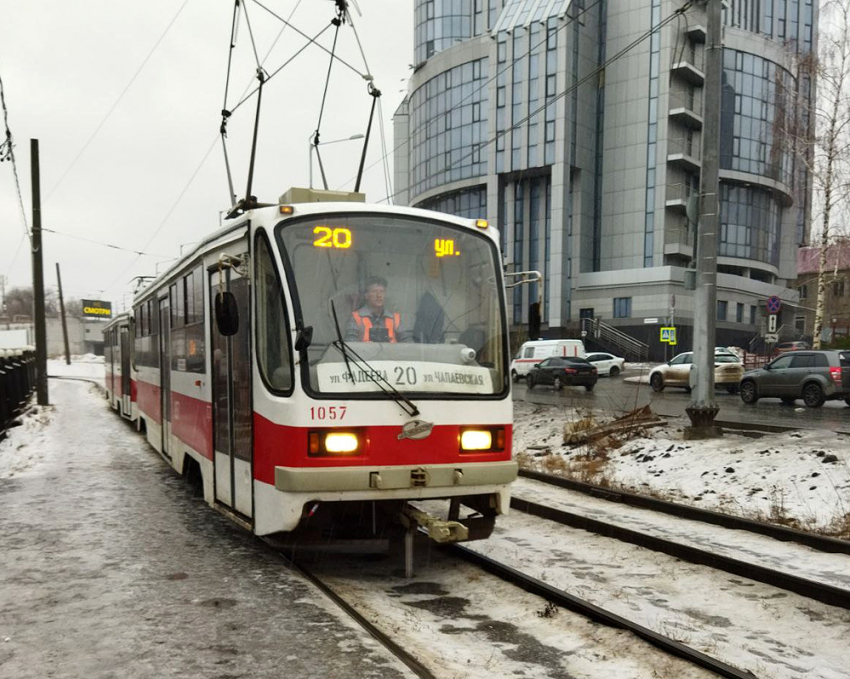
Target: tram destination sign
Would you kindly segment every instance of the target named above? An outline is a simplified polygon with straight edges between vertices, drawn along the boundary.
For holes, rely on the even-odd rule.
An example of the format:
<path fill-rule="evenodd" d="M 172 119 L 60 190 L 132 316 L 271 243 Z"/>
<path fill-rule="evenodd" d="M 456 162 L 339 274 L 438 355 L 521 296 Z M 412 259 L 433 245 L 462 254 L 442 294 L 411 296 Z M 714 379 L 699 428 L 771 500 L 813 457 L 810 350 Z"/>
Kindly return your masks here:
<path fill-rule="evenodd" d="M 81 299 L 83 316 L 89 318 L 112 319 L 112 307 L 110 302 L 98 300 L 91 300 Z"/>

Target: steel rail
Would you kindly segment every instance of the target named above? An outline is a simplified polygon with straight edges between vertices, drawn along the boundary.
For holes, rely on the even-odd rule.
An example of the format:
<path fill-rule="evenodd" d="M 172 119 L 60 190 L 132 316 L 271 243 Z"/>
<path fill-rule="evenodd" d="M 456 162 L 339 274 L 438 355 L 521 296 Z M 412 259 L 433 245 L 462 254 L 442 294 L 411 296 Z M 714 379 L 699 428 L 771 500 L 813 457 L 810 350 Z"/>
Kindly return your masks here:
<path fill-rule="evenodd" d="M 755 675 L 747 671 L 736 668 L 688 646 L 604 609 L 525 574 L 520 571 L 459 545 L 453 545 L 447 548 L 486 571 L 519 587 L 524 590 L 607 626 L 627 630 L 660 649 L 728 679 L 755 679 Z"/>
<path fill-rule="evenodd" d="M 679 504 L 646 496 L 587 483 L 530 470 L 519 469 L 520 476 L 610 501 L 641 508 L 737 530 L 743 530 L 767 536 L 785 542 L 795 542 L 826 553 L 839 553 L 850 554 L 850 541 L 822 536 L 774 524 L 769 524 L 696 507 Z"/>
<path fill-rule="evenodd" d="M 692 563 L 706 566 L 798 594 L 825 604 L 850 609 L 850 591 L 840 588 L 718 554 L 670 540 L 649 535 L 630 529 L 518 498 L 511 498 L 511 508 L 535 516 L 656 551 Z"/>
<path fill-rule="evenodd" d="M 286 563 L 303 576 L 339 607 L 371 636 L 387 649 L 417 676 L 423 679 L 437 679 L 436 675 L 431 672 L 427 667 L 361 614 L 330 587 L 303 565 L 289 556 L 269 542 L 264 540 Z"/>

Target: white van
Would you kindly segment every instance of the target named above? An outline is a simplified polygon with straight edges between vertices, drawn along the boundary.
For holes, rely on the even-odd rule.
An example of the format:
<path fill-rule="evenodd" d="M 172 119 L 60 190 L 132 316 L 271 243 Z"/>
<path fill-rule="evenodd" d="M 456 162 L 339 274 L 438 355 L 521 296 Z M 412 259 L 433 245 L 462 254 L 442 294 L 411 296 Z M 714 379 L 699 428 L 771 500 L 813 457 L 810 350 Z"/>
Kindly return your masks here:
<path fill-rule="evenodd" d="M 554 356 L 577 356 L 582 358 L 586 356 L 585 348 L 582 340 L 570 339 L 557 339 L 553 340 L 537 340 L 525 342 L 515 356 L 511 364 L 511 375 L 514 383 L 521 377 L 525 377 L 533 366 L 547 358 Z"/>

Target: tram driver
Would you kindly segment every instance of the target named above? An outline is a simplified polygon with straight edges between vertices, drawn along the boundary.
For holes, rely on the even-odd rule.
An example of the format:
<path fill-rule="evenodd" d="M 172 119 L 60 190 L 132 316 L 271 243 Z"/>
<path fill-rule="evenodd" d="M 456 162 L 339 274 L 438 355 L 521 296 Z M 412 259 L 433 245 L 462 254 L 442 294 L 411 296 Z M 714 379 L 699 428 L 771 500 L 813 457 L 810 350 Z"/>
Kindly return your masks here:
<path fill-rule="evenodd" d="M 400 314 L 385 308 L 385 298 L 388 285 L 386 279 L 379 276 L 372 276 L 365 281 L 365 305 L 352 312 L 345 334 L 346 341 L 369 342 L 411 342 L 412 338 L 405 325 L 404 320 Z"/>

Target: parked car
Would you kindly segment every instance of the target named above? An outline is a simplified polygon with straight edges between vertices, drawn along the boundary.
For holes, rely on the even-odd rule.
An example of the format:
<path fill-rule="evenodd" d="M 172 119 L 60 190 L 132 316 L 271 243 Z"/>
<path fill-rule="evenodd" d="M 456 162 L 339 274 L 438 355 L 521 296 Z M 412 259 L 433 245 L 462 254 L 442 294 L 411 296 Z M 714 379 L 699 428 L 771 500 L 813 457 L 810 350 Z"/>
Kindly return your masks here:
<path fill-rule="evenodd" d="M 613 355 L 609 353 L 600 352 L 597 352 L 586 355 L 586 360 L 596 367 L 599 375 L 606 375 L 610 377 L 615 377 L 624 371 L 625 359 Z"/>
<path fill-rule="evenodd" d="M 511 375 L 514 382 L 527 375 L 535 364 L 540 362 L 549 357 L 558 356 L 564 357 L 569 356 L 585 357 L 585 349 L 583 341 L 574 339 L 558 339 L 554 340 L 536 340 L 524 342 L 511 363 Z"/>
<path fill-rule="evenodd" d="M 803 350 L 807 350 L 811 349 L 810 345 L 804 341 L 792 341 L 790 342 L 785 342 L 777 344 L 773 350 L 774 357 L 791 351 Z"/>
<path fill-rule="evenodd" d="M 529 372 L 526 378 L 527 388 L 531 389 L 536 385 L 552 385 L 558 390 L 565 386 L 584 386 L 587 391 L 592 391 L 598 379 L 598 373 L 597 368 L 590 364 L 586 359 L 578 357 L 551 357 L 535 365 Z"/>
<path fill-rule="evenodd" d="M 796 399 L 802 398 L 807 407 L 821 407 L 826 400 L 843 399 L 850 406 L 850 351 L 810 350 L 784 353 L 762 368 L 746 372 L 740 383 L 740 395 L 745 404 L 755 404 L 760 398 L 777 397 L 787 404 L 793 404 Z"/>
<path fill-rule="evenodd" d="M 691 387 L 691 374 L 694 367 L 693 362 L 693 352 L 686 352 L 676 356 L 670 361 L 655 368 L 650 372 L 649 379 L 650 385 L 653 391 L 659 392 L 668 386 L 682 387 L 690 393 Z M 729 393 L 735 393 L 738 389 L 740 380 L 744 373 L 744 366 L 735 354 L 716 351 L 714 357 L 716 387 L 725 387 Z"/>

